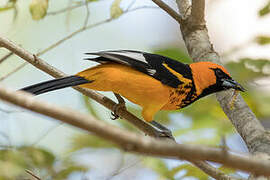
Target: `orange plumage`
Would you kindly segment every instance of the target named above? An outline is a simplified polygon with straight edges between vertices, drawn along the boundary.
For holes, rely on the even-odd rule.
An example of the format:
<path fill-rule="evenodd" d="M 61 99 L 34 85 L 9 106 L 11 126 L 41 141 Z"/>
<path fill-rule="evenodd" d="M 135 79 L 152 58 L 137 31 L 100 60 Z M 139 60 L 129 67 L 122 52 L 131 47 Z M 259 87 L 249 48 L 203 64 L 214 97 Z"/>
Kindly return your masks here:
<path fill-rule="evenodd" d="M 135 51 L 128 51 L 124 50 L 120 51 L 104 51 L 96 53 L 88 53 L 99 57 L 88 59 L 94 61 L 101 63 L 101 64 L 78 73 L 74 76 L 53 80 L 41 83 L 21 89 L 35 94 L 39 94 L 66 87 L 79 85 L 81 87 L 101 91 L 111 91 L 121 95 L 130 101 L 142 107 L 142 114 L 144 119 L 148 122 L 152 121 L 156 113 L 161 110 L 173 110 L 182 108 L 192 103 L 200 98 L 212 93 L 232 88 L 239 90 L 244 91 L 243 87 L 231 78 L 227 70 L 223 67 L 217 64 L 209 62 L 203 62 L 193 63 L 189 65 L 181 63 L 166 57 L 158 55 Z"/>

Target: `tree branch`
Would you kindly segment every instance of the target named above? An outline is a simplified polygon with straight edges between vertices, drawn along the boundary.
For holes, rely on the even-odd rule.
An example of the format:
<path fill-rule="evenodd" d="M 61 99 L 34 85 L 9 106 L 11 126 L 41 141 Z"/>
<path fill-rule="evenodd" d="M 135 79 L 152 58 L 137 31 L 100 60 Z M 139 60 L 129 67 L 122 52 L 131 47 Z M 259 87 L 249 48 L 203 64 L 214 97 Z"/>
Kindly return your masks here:
<path fill-rule="evenodd" d="M 122 148 L 127 151 L 148 155 L 171 158 L 179 158 L 187 160 L 206 160 L 221 163 L 227 166 L 259 175 L 265 175 L 270 176 L 270 161 L 266 160 L 259 160 L 251 156 L 238 155 L 227 152 L 225 155 L 222 149 L 206 147 L 201 145 L 178 144 L 172 141 L 167 141 L 143 136 L 114 126 L 102 121 L 97 120 L 92 117 L 73 110 L 73 109 L 61 107 L 38 100 L 33 96 L 27 93 L 18 91 L 12 91 L 0 86 L 0 99 L 13 104 L 27 109 L 53 118 L 93 133 L 101 137 L 113 142 Z"/>
<path fill-rule="evenodd" d="M 25 62 L 23 63 L 11 71 L 9 72 L 5 75 L 1 77 L 0 76 L 0 81 L 2 81 L 8 77 L 21 69 L 29 63 Z"/>
<path fill-rule="evenodd" d="M 166 12 L 178 22 L 181 23 L 182 21 L 182 17 L 175 11 L 165 3 L 161 0 L 151 0 L 156 4 L 162 9 Z"/>
<path fill-rule="evenodd" d="M 37 180 L 41 180 L 42 179 L 29 170 L 26 169 L 25 172 L 32 176 L 33 178 Z"/>
<path fill-rule="evenodd" d="M 190 4 L 187 2 L 183 1 L 183 3 L 181 7 L 181 11 L 179 11 L 181 15 L 180 15 L 171 8 L 161 0 L 151 0 L 155 3 L 162 9 L 165 11 L 172 17 L 180 24 L 183 24 L 185 20 L 189 15 L 190 14 L 189 10 L 190 8 Z M 216 179 L 233 179 L 233 178 L 225 174 L 212 166 L 206 162 L 200 161 L 191 161 L 193 164 L 209 175 Z M 194 22 L 197 22 L 198 25 L 201 25 L 201 23 L 198 23 L 202 20 L 204 20 L 204 16 L 201 17 L 201 11 L 204 11 L 204 6 L 201 8 L 202 3 L 204 5 L 204 1 L 202 0 L 197 0 L 201 2 L 197 2 L 196 6 L 200 8 L 200 12 L 193 11 L 194 19 Z M 198 18 L 198 20 L 196 19 L 195 18 Z"/>
<path fill-rule="evenodd" d="M 193 165 L 194 165 L 200 169 L 207 174 L 214 178 L 218 180 L 237 180 L 237 179 L 230 176 L 215 168 L 208 163 L 204 161 L 191 161 Z"/>
<path fill-rule="evenodd" d="M 195 25 L 205 25 L 204 13 L 205 9 L 205 0 L 192 0 L 192 7 L 191 12 L 192 24 Z"/>
<path fill-rule="evenodd" d="M 83 28 L 87 28 L 85 27 L 87 26 L 90 14 L 88 3 L 90 3 L 86 0 L 85 1 L 86 15 L 84 23 Z"/>
<path fill-rule="evenodd" d="M 254 154 L 261 153 L 266 153 L 270 156 L 270 138 L 269 134 L 262 126 L 254 114 L 248 106 L 240 95 L 237 98 L 234 109 L 232 109 L 227 105 L 230 103 L 232 95 L 232 91 L 225 91 L 216 94 L 217 98 L 223 110 L 245 142 L 250 152 Z M 216 63 L 221 64 L 220 58 L 218 54 L 214 49 L 209 39 L 207 27 L 205 26 L 204 13 L 204 0 L 192 0 L 192 6 L 191 15 L 186 18 L 185 22 L 181 23 L 181 28 L 182 36 L 185 42 L 188 51 L 194 62 L 203 61 L 211 61 Z M 188 0 L 176 0 L 180 12 L 183 12 L 183 7 L 186 7 L 189 2 Z"/>
<path fill-rule="evenodd" d="M 64 77 L 67 76 L 67 75 L 49 64 L 36 56 L 28 52 L 19 46 L 18 46 L 6 38 L 0 37 L 0 46 L 4 47 L 11 51 L 15 54 L 19 56 L 39 69 L 56 78 Z M 120 108 L 118 112 L 119 113 L 118 115 L 126 120 L 144 132 L 148 135 L 156 137 L 160 137 L 161 135 L 159 131 L 158 131 L 150 125 L 143 121 L 138 118 L 124 109 Z M 75 89 L 87 96 L 93 99 L 104 106 L 113 111 L 114 107 L 117 104 L 110 99 L 94 91 L 78 87 L 74 87 L 74 90 Z"/>
<path fill-rule="evenodd" d="M 248 148 L 251 153 L 260 152 L 266 153 L 270 155 L 270 137 L 266 130 L 262 126 L 254 114 L 247 105 L 241 96 L 237 96 L 237 98 L 234 109 L 231 109 L 228 105 L 231 99 L 232 95 L 232 91 L 225 91 L 223 92 L 217 93 L 217 98 L 221 106 L 224 111 L 246 143 Z M 211 61 L 222 65 L 219 55 L 215 52 L 211 43 L 210 42 L 206 26 L 201 26 L 199 27 L 194 24 L 193 25 L 195 17 L 200 17 L 200 22 L 196 21 L 194 22 L 201 24 L 205 22 L 202 18 L 204 13 L 199 5 L 203 5 L 202 0 L 193 0 L 192 9 L 193 13 L 186 21 L 186 23 L 181 24 L 181 30 L 189 53 L 195 62 L 200 61 Z M 180 8 L 183 2 L 188 0 L 177 0 L 178 7 Z M 199 15 L 197 13 L 199 12 L 203 14 Z"/>
<path fill-rule="evenodd" d="M 4 56 L 0 59 L 0 65 L 2 63 L 11 56 L 13 55 L 13 52 L 10 52 Z"/>

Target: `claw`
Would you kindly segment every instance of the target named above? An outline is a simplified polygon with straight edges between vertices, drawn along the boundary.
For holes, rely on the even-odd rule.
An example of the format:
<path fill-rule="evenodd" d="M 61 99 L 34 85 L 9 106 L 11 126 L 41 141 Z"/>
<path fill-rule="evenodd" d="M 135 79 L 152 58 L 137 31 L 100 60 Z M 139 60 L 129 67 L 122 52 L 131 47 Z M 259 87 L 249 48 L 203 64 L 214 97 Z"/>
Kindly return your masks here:
<path fill-rule="evenodd" d="M 174 137 L 173 137 L 172 133 L 169 129 L 155 121 L 151 121 L 150 124 L 151 124 L 156 128 L 158 132 L 156 136 L 159 138 L 168 138 L 174 141 L 175 141 Z"/>
<path fill-rule="evenodd" d="M 111 120 L 115 120 L 119 118 L 120 116 L 115 113 L 117 112 L 111 112 L 111 117 L 112 115 Z"/>
<path fill-rule="evenodd" d="M 118 94 L 114 93 L 114 94 L 116 97 L 118 101 L 118 105 L 117 103 L 113 108 L 113 112 L 111 112 L 112 118 L 111 116 L 111 120 L 115 120 L 121 117 L 118 115 L 118 113 L 119 109 L 124 108 L 124 109 L 126 108 L 124 99 Z"/>

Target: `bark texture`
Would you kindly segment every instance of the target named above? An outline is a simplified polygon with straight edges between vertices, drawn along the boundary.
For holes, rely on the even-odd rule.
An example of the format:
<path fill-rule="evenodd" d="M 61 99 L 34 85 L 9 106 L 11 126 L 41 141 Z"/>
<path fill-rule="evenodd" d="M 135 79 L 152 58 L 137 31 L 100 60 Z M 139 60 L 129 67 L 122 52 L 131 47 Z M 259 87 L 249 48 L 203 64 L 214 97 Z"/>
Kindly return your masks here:
<path fill-rule="evenodd" d="M 217 93 L 216 96 L 219 103 L 223 110 L 234 126 L 245 142 L 250 152 L 255 155 L 260 159 L 269 160 L 270 158 L 270 133 L 265 130 L 252 111 L 248 106 L 239 94 L 236 99 L 235 106 L 233 109 L 229 107 L 233 92 L 231 89 L 230 91 L 222 92 Z M 205 22 L 204 16 L 205 4 L 205 0 L 192 0 L 192 4 L 190 6 L 188 0 L 176 0 L 179 10 L 184 20 L 180 23 L 180 27 L 182 34 L 184 40 L 188 51 L 194 62 L 203 61 L 209 61 L 217 63 L 222 65 L 220 58 L 218 54 L 214 49 L 209 38 L 208 31 Z M 249 180 L 250 179 L 268 179 L 263 177 L 250 176 Z"/>
<path fill-rule="evenodd" d="M 194 62 L 203 61 L 209 61 L 217 63 L 222 65 L 218 53 L 214 50 L 213 46 L 210 41 L 207 28 L 205 24 L 204 15 L 204 0 L 193 0 L 191 8 L 186 4 L 190 3 L 186 0 L 177 0 L 178 7 L 181 14 L 186 14 L 185 18 L 182 22 L 180 26 L 182 36 L 184 40 L 188 51 Z M 269 134 L 263 127 L 254 114 L 239 94 L 236 101 L 235 106 L 232 110 L 229 106 L 232 97 L 233 91 L 231 90 L 229 91 L 221 92 L 216 95 L 219 102 L 223 110 L 235 127 L 238 132 L 241 136 L 245 142 L 248 148 L 251 153 L 266 153 L 270 156 L 270 138 Z"/>

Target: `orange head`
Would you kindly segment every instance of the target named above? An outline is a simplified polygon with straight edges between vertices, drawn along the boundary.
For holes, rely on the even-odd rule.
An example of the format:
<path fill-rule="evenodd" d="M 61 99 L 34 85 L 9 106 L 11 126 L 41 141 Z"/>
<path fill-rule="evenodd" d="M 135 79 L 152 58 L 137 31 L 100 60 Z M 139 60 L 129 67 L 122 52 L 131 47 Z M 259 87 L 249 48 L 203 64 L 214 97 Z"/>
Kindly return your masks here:
<path fill-rule="evenodd" d="M 209 94 L 212 93 L 224 90 L 233 88 L 234 89 L 242 91 L 246 90 L 238 83 L 234 80 L 232 78 L 228 72 L 223 66 L 210 62 L 196 62 L 198 63 L 194 63 L 190 64 L 191 69 L 194 82 L 196 89 L 197 95 L 201 96 L 201 97 Z"/>

